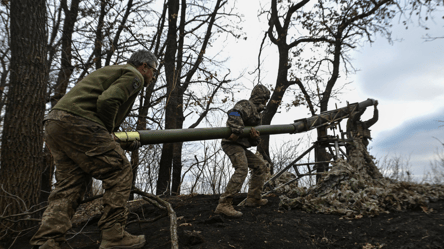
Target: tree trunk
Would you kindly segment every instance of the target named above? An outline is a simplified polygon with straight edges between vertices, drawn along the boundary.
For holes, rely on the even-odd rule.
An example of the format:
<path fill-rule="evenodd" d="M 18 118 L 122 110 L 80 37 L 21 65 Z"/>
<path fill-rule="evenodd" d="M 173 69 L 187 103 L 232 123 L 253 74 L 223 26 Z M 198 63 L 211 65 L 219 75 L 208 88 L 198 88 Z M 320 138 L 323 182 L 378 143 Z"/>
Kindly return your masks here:
<path fill-rule="evenodd" d="M 74 69 L 74 66 L 71 65 L 72 57 L 72 37 L 74 30 L 74 26 L 76 22 L 79 8 L 78 8 L 80 0 L 72 0 L 70 10 L 67 6 L 66 0 L 62 0 L 61 4 L 65 14 L 65 17 L 62 35 L 61 66 L 58 77 L 53 98 L 51 100 L 51 106 L 54 107 L 57 102 L 65 95 L 70 79 Z"/>
<path fill-rule="evenodd" d="M 165 63 L 165 70 L 167 85 L 167 96 L 165 118 L 165 129 L 179 129 L 183 128 L 184 116 L 183 110 L 184 94 L 187 89 L 204 58 L 205 51 L 212 35 L 212 31 L 218 12 L 225 3 L 220 0 L 217 0 L 213 12 L 209 14 L 209 19 L 201 47 L 197 56 L 193 63 L 189 62 L 190 57 L 185 58 L 184 51 L 186 51 L 184 40 L 186 34 L 185 27 L 187 24 L 186 17 L 187 13 L 187 0 L 176 0 L 170 0 L 168 3 L 168 33 L 166 51 L 164 59 Z M 160 164 L 157 188 L 157 193 L 172 192 L 176 194 L 180 193 L 182 162 L 182 143 L 177 143 L 173 144 L 164 144 Z M 187 64 L 193 64 L 187 70 L 185 75 L 181 75 L 181 69 Z M 179 6 L 181 9 L 179 27 L 177 24 L 179 13 Z M 203 118 L 209 110 L 203 112 Z"/>
<path fill-rule="evenodd" d="M 72 58 L 72 36 L 74 31 L 74 27 L 77 19 L 79 7 L 78 7 L 81 0 L 72 0 L 70 9 L 68 9 L 66 0 L 62 0 L 61 4 L 65 17 L 61 41 L 62 41 L 61 58 L 61 68 L 59 72 L 54 92 L 54 95 L 51 99 L 51 107 L 54 107 L 57 103 L 65 94 L 74 68 L 71 64 Z M 42 201 L 47 201 L 52 185 L 52 178 L 54 171 L 51 155 L 46 155 L 46 153 L 50 153 L 46 147 L 44 149 L 45 153 L 45 168 L 42 174 L 42 195 L 40 199 Z M 88 184 L 88 188 L 86 196 L 92 196 L 92 181 Z"/>
<path fill-rule="evenodd" d="M 176 128 L 176 108 L 179 103 L 177 98 L 177 94 L 180 82 L 179 76 L 181 71 L 176 68 L 176 57 L 177 47 L 176 36 L 179 5 L 179 0 L 170 0 L 168 3 L 168 25 L 167 45 L 164 60 L 167 91 L 167 95 L 165 117 L 165 129 L 172 129 Z M 158 176 L 156 194 L 158 195 L 164 193 L 169 195 L 170 189 L 169 187 L 171 182 L 171 173 L 173 150 L 173 144 L 169 143 L 163 145 L 161 158 L 159 166 L 159 174 Z"/>
<path fill-rule="evenodd" d="M 172 160 L 173 166 L 172 179 L 172 183 L 171 194 L 175 195 L 179 195 L 180 193 L 181 182 L 182 170 L 182 148 L 183 143 L 175 143 L 173 149 L 173 155 Z"/>
<path fill-rule="evenodd" d="M 174 192 L 177 193 L 180 182 L 181 174 L 181 157 L 182 143 L 167 143 L 163 145 L 161 160 L 160 159 L 159 177 L 157 185 L 158 190 L 157 194 L 164 193 L 168 189 L 167 193 Z M 167 103 L 165 115 L 165 129 L 178 129 L 182 128 L 183 118 L 182 104 L 182 99 L 178 92 L 178 87 L 176 87 L 169 96 L 171 96 Z M 170 174 L 173 173 L 173 176 Z M 173 183 L 173 186 L 170 185 Z"/>
<path fill-rule="evenodd" d="M 0 183 L 5 192 L 0 193 L 0 209 L 4 216 L 21 213 L 37 204 L 39 198 L 41 175 L 43 168 L 43 127 L 42 122 L 44 117 L 46 88 L 48 73 L 46 66 L 47 47 L 46 18 L 46 0 L 15 0 L 10 2 L 11 9 L 11 66 L 10 83 L 3 130 L 2 143 L 0 177 Z M 30 226 L 31 221 L 24 221 L 15 224 L 12 228 L 16 231 Z M 3 225 L 1 229 L 5 229 Z"/>
<path fill-rule="evenodd" d="M 150 102 L 155 84 L 155 82 L 152 82 L 147 88 L 146 86 L 145 93 L 140 97 L 141 101 L 140 102 L 141 108 L 139 108 L 139 117 L 137 121 L 136 130 L 146 130 L 147 128 L 147 119 L 148 111 L 151 106 L 150 107 Z M 133 179 L 132 186 L 135 186 L 137 178 L 138 171 L 140 159 L 139 158 L 139 150 L 138 150 L 131 152 L 131 163 L 133 170 Z M 130 193 L 130 200 L 134 200 L 134 193 Z"/>
<path fill-rule="evenodd" d="M 102 54 L 103 36 L 102 31 L 103 33 L 104 20 L 106 13 L 106 9 L 107 1 L 101 1 L 100 16 L 99 14 L 98 22 L 96 30 L 96 34 L 94 48 L 94 52 L 93 50 L 96 70 L 102 68 Z"/>
<path fill-rule="evenodd" d="M 262 125 L 270 125 L 272 120 L 278 109 L 281 103 L 283 97 L 290 84 L 287 79 L 288 69 L 288 50 L 287 46 L 282 45 L 278 47 L 279 51 L 279 62 L 278 75 L 276 81 L 276 85 L 275 89 L 272 94 L 268 103 L 266 109 L 262 114 Z M 258 150 L 272 166 L 272 163 L 270 158 L 269 145 L 270 135 L 261 136 L 261 142 L 259 146 L 258 145 Z M 271 168 L 271 173 L 273 173 L 275 169 Z"/>
<path fill-rule="evenodd" d="M 159 195 L 164 193 L 169 196 L 169 189 L 171 178 L 170 179 L 171 173 L 171 158 L 173 154 L 173 144 L 171 143 L 164 143 L 162 149 L 162 153 L 159 165 L 159 173 L 157 183 L 156 191 L 156 195 Z"/>
<path fill-rule="evenodd" d="M 49 150 L 45 145 L 44 150 L 44 154 L 43 165 L 44 167 L 42 171 L 41 187 L 41 191 L 39 199 L 39 203 L 40 203 L 48 201 L 49 195 L 51 191 L 52 187 L 52 179 L 54 170 L 53 159 Z"/>

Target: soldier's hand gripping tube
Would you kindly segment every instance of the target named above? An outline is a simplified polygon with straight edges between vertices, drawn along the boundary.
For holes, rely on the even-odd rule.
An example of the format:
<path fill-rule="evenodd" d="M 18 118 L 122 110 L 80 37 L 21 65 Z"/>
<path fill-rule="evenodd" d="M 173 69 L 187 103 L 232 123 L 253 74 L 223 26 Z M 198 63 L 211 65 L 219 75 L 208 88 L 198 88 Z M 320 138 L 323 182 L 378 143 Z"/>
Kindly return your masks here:
<path fill-rule="evenodd" d="M 141 142 L 137 140 L 135 140 L 131 142 L 127 142 L 123 144 L 121 143 L 122 150 L 123 149 L 129 151 L 134 151 L 138 149 L 142 146 Z"/>

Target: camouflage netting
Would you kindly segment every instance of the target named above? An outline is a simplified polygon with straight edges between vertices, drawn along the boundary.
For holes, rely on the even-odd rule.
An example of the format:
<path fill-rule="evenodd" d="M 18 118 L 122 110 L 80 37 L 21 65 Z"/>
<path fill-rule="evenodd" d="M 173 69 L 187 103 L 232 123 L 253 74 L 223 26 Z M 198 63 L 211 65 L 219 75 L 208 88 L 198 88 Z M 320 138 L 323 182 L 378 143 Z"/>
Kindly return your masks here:
<path fill-rule="evenodd" d="M 293 181 L 292 183 L 285 185 L 288 182 L 295 179 L 296 177 L 295 175 L 289 172 L 284 172 L 284 173 L 277 178 L 277 179 L 270 181 L 268 185 L 267 185 L 263 188 L 263 192 L 270 192 L 268 191 L 275 190 L 272 192 L 280 194 L 287 193 L 293 189 L 297 188 L 298 186 L 298 181 Z M 256 156 L 263 161 L 266 166 L 265 181 L 265 182 L 269 181 L 272 177 L 271 170 L 271 166 L 268 161 L 265 160 L 259 152 L 256 152 Z"/>
<path fill-rule="evenodd" d="M 265 192 L 269 192 L 267 191 L 275 190 L 272 192 L 280 194 L 287 193 L 298 187 L 298 183 L 299 182 L 295 181 L 289 184 L 285 185 L 284 184 L 290 181 L 295 179 L 296 177 L 295 175 L 289 172 L 285 172 L 280 176 L 274 180 L 269 183 L 270 185 L 265 186 L 263 190 Z M 271 174 L 267 173 L 266 178 L 266 180 L 268 180 L 272 177 Z"/>
<path fill-rule="evenodd" d="M 324 175 L 322 182 L 308 189 L 298 187 L 291 190 L 280 197 L 280 207 L 286 209 L 301 209 L 308 212 L 312 212 L 330 214 L 341 214 L 348 218 L 360 218 L 364 216 L 372 217 L 381 213 L 387 213 L 391 211 L 400 211 L 411 209 L 421 208 L 426 212 L 430 211 L 427 207 L 429 202 L 433 202 L 444 199 L 444 185 L 439 185 L 421 184 L 396 181 L 383 177 L 376 166 L 373 158 L 359 139 L 355 139 L 354 146 L 350 151 L 349 162 L 343 159 L 339 159 L 333 163 L 333 169 Z"/>

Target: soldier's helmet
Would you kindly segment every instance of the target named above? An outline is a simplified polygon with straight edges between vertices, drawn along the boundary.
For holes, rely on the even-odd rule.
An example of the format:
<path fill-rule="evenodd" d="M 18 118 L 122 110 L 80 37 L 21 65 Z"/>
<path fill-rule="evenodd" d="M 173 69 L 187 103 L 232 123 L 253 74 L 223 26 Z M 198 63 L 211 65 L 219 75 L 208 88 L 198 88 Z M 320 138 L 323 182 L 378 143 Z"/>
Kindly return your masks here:
<path fill-rule="evenodd" d="M 253 103 L 258 104 L 263 103 L 263 101 L 268 100 L 270 97 L 270 92 L 264 85 L 258 84 L 253 88 L 250 99 L 251 101 L 252 99 Z"/>

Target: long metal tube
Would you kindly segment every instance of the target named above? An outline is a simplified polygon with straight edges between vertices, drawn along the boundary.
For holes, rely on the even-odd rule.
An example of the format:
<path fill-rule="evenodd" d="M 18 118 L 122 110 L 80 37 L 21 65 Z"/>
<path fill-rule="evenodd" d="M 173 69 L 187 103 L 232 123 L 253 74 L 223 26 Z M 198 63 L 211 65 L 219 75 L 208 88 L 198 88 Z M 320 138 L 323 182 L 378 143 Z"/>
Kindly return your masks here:
<path fill-rule="evenodd" d="M 143 130 L 132 132 L 118 132 L 114 133 L 116 137 L 118 137 L 122 143 L 127 142 L 131 142 L 138 139 L 143 145 L 152 144 L 167 143 L 191 141 L 205 140 L 226 138 L 230 136 L 232 130 L 228 127 L 220 127 L 218 128 L 205 128 L 183 129 L 157 130 Z M 262 135 L 287 134 L 301 133 L 316 128 L 320 126 L 329 124 L 347 117 L 352 112 L 373 105 L 376 101 L 373 99 L 368 99 L 362 102 L 351 104 L 345 107 L 325 112 L 308 118 L 296 120 L 292 124 L 278 125 L 262 125 L 254 127 Z M 249 136 L 251 127 L 245 127 L 240 137 L 245 137 Z"/>

